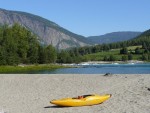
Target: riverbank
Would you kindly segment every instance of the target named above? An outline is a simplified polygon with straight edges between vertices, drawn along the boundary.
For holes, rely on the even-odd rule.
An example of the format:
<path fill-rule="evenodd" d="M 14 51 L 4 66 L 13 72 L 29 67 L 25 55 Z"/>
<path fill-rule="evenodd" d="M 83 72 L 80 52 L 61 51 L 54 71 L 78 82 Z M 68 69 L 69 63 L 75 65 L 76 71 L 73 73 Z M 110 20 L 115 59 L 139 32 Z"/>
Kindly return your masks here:
<path fill-rule="evenodd" d="M 76 64 L 75 63 L 71 64 L 63 64 L 61 65 L 67 66 L 67 65 L 71 66 L 76 65 L 87 65 L 100 64 L 128 64 L 132 63 L 130 64 L 144 63 L 148 63 L 150 62 L 146 62 L 137 60 L 130 60 L 126 61 L 91 61 L 83 62 Z"/>
<path fill-rule="evenodd" d="M 3 73 L 8 73 L 6 74 L 13 73 L 25 73 L 33 71 L 32 72 L 34 71 L 47 70 L 52 70 L 62 68 L 68 68 L 71 66 L 67 66 L 56 64 L 42 64 L 38 65 L 40 64 L 36 65 L 30 65 L 20 64 L 22 65 L 14 66 L 0 66 L 0 71 L 1 75 Z"/>
<path fill-rule="evenodd" d="M 144 63 L 144 61 L 133 60 L 130 60 L 126 61 L 93 61 L 83 62 L 79 64 L 90 64 L 88 65 L 95 64 L 125 64 L 128 63 L 126 64 L 131 63 L 135 64 L 138 63 Z"/>
<path fill-rule="evenodd" d="M 11 113 L 100 113 L 98 112 L 105 113 L 149 113 L 150 105 L 149 106 L 150 100 L 150 74 L 142 74 L 118 75 L 120 74 L 115 75 L 111 75 L 105 76 L 98 74 L 94 75 L 90 74 L 83 75 L 79 74 L 69 74 L 65 75 L 61 74 L 52 74 L 50 75 L 46 74 L 42 75 L 32 74 L 33 75 L 27 74 L 8 74 L 10 75 L 4 74 L 0 74 L 0 111 L 2 106 L 4 111 L 4 112 Z M 102 94 L 112 94 L 111 98 L 105 102 L 99 105 L 79 107 L 67 107 L 63 108 L 61 107 L 57 107 L 49 103 L 50 100 L 66 97 L 72 97 L 85 94 L 93 94 L 91 93 Z"/>

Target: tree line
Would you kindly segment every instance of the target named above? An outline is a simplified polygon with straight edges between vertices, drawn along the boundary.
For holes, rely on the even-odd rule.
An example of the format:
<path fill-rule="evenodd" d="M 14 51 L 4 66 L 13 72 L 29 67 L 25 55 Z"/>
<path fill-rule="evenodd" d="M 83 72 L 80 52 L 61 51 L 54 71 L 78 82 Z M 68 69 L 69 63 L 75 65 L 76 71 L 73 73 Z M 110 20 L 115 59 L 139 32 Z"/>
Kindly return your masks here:
<path fill-rule="evenodd" d="M 46 46 L 42 46 L 39 41 L 37 36 L 32 33 L 24 27 L 23 27 L 17 23 L 12 26 L 4 25 L 0 27 L 0 65 L 17 65 L 22 63 L 25 64 L 33 64 L 37 63 L 41 64 L 50 63 L 54 63 L 57 59 L 57 53 L 55 49 L 55 48 L 50 45 Z"/>
<path fill-rule="evenodd" d="M 77 63 L 81 62 L 88 61 L 88 58 L 84 57 L 85 55 L 99 52 L 108 51 L 115 49 L 121 48 L 119 53 L 123 55 L 122 59 L 123 61 L 128 60 L 132 60 L 132 55 L 137 54 L 142 55 L 142 60 L 150 60 L 150 35 L 145 35 L 135 39 L 127 41 L 115 43 L 90 46 L 77 48 L 73 48 L 69 50 L 65 50 L 57 51 L 52 45 L 44 46 L 46 45 L 41 45 L 40 41 L 37 36 L 28 30 L 24 27 L 16 23 L 17 24 L 11 25 L 13 26 L 4 25 L 0 27 L 0 65 L 17 65 L 22 63 L 25 64 L 37 64 L 58 63 Z M 105 61 L 113 61 L 117 59 L 112 55 L 108 56 L 106 56 L 102 59 Z M 142 45 L 142 48 L 137 48 L 133 51 L 127 49 L 128 46 L 136 46 L 138 45 Z"/>
<path fill-rule="evenodd" d="M 113 49 L 117 49 L 120 48 L 120 55 L 123 55 L 121 60 L 124 61 L 128 60 L 132 60 L 133 59 L 133 55 L 141 55 L 143 56 L 139 59 L 143 60 L 150 61 L 150 34 L 149 32 L 144 33 L 144 35 L 138 36 L 140 37 L 127 41 L 119 42 L 108 44 L 94 45 L 96 46 L 83 47 L 71 49 L 69 52 L 71 57 L 74 56 L 82 58 L 82 59 L 79 60 L 82 61 L 86 61 L 89 59 L 83 58 L 81 57 L 88 54 L 91 54 L 105 51 L 109 51 Z M 109 55 L 108 57 L 108 55 L 103 58 L 103 61 L 115 61 L 116 59 L 114 55 Z M 127 47 L 132 46 L 139 46 L 139 45 L 141 46 L 142 44 L 142 48 L 137 47 L 134 51 L 128 50 Z"/>
<path fill-rule="evenodd" d="M 77 51 L 74 51 L 74 52 L 62 50 L 63 51 L 58 51 L 51 45 L 46 46 L 41 44 L 40 41 L 37 36 L 30 31 L 28 30 L 24 27 L 16 23 L 17 24 L 11 25 L 13 26 L 4 25 L 0 27 L 0 65 L 9 65 L 28 64 L 39 64 L 58 63 L 71 63 L 75 62 L 76 63 L 81 62 L 81 57 Z"/>
<path fill-rule="evenodd" d="M 120 54 L 124 55 L 122 57 L 122 61 L 132 60 L 133 59 L 133 55 L 141 55 L 141 58 L 140 59 L 144 61 L 150 61 L 150 49 L 148 49 L 149 43 L 146 47 L 146 43 L 143 43 L 141 48 L 139 47 L 135 48 L 135 50 L 130 50 L 132 49 L 128 50 L 127 47 L 122 47 L 124 48 L 120 49 Z"/>

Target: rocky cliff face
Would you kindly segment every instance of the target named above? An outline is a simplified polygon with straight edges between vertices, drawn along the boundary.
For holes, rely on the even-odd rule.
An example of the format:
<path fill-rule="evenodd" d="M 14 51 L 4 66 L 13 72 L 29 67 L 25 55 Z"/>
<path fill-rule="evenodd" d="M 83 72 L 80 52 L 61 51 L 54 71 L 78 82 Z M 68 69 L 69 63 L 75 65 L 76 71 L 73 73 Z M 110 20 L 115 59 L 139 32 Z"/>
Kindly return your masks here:
<path fill-rule="evenodd" d="M 23 12 L 14 11 L 10 11 L 2 9 L 0 9 L 0 23 L 1 25 L 6 24 L 11 25 L 15 23 L 18 23 L 24 26 L 30 30 L 38 36 L 41 42 L 42 43 L 47 45 L 51 44 L 58 49 L 65 49 L 73 47 L 80 47 L 90 45 L 86 38 L 82 36 L 75 34 L 61 27 L 53 22 L 50 21 L 38 16 Z"/>

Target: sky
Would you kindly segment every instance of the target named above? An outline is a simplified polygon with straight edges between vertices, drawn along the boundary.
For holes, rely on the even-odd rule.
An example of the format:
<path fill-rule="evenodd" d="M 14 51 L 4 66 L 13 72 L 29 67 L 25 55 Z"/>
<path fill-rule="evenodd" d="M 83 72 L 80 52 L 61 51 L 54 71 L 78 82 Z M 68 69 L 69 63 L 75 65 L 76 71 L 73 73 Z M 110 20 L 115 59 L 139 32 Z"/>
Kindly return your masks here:
<path fill-rule="evenodd" d="M 112 32 L 123 31 L 144 31 L 150 29 L 150 0 L 0 0 L 0 8 L 4 9 L 9 10 L 21 11 L 26 12 L 40 16 L 56 23 L 62 27 L 74 33 L 85 36 L 96 36 L 101 35 Z"/>

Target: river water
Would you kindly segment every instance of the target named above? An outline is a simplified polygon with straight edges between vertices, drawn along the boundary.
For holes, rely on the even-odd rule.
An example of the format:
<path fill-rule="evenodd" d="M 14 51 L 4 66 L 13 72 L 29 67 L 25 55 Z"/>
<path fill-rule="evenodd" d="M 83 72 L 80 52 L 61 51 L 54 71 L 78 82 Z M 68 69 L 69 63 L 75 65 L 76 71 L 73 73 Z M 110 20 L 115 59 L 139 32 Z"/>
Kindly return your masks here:
<path fill-rule="evenodd" d="M 116 63 L 114 64 L 81 64 L 75 65 L 79 67 L 75 68 L 67 68 L 52 70 L 53 71 L 45 70 L 33 72 L 26 72 L 32 74 L 33 74 L 37 73 L 35 74 L 103 74 L 107 73 L 118 74 L 150 74 L 150 63 L 139 63 L 121 64 Z"/>

